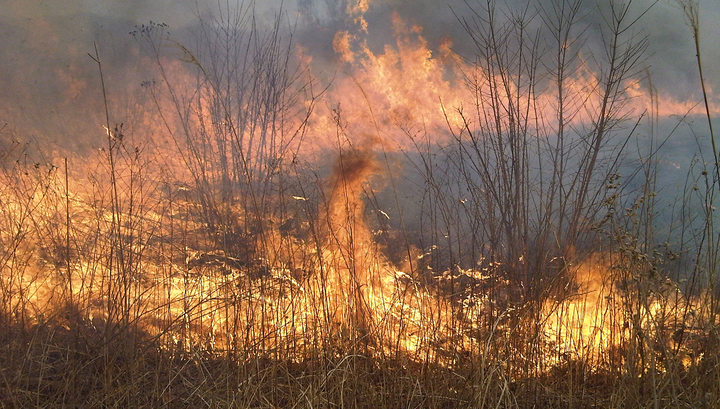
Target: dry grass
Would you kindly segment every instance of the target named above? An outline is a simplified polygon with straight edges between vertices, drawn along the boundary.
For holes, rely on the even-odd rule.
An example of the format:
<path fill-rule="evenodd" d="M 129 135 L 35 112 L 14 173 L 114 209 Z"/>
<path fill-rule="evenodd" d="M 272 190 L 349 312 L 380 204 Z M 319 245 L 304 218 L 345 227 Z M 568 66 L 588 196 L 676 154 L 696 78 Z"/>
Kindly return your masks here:
<path fill-rule="evenodd" d="M 4 253 L 2 334 L 2 405 L 9 407 L 618 407 L 714 407 L 720 382 L 717 330 L 711 322 L 712 293 L 686 297 L 652 260 L 618 237 L 614 252 L 590 257 L 572 269 L 574 286 L 548 293 L 542 304 L 528 303 L 501 265 L 480 270 L 465 269 L 433 270 L 426 256 L 414 255 L 417 265 L 401 274 L 388 270 L 384 246 L 399 245 L 388 238 L 385 245 L 365 241 L 369 236 L 357 230 L 343 237 L 323 231 L 350 223 L 359 230 L 364 212 L 350 212 L 328 224 L 302 215 L 308 200 L 292 200 L 297 207 L 285 222 L 273 220 L 265 226 L 265 256 L 257 256 L 257 236 L 239 235 L 221 251 L 207 228 L 190 191 L 183 190 L 183 198 L 160 195 L 134 201 L 147 204 L 144 214 L 124 212 L 120 219 L 137 221 L 124 227 L 122 243 L 112 241 L 112 206 L 76 196 L 71 204 L 71 226 L 65 225 L 64 172 L 15 164 L 3 173 L 18 188 L 48 187 L 38 201 L 24 201 L 29 190 L 15 190 L 3 204 L 6 227 L 3 239 L 11 253 Z M 124 272 L 108 254 L 114 246 L 132 261 Z M 372 308 L 361 316 L 348 309 L 348 295 Z M 344 206 L 357 204 L 357 199 L 344 194 L 324 203 Z M 69 228 L 72 249 L 68 263 L 65 238 Z M 353 268 L 365 268 L 365 273 L 353 275 Z M 350 246 L 363 246 L 349 256 Z M 121 206 L 130 197 L 119 194 Z"/>
<path fill-rule="evenodd" d="M 691 169 L 674 226 L 681 243 L 663 242 L 656 231 L 657 147 L 639 153 L 629 181 L 621 177 L 627 147 L 646 117 L 626 109 L 625 81 L 634 80 L 648 39 L 631 34 L 637 11 L 624 4 L 607 10 L 598 76 L 585 88 L 564 87 L 579 69 L 582 39 L 573 40 L 580 2 L 557 0 L 537 16 L 555 40 L 544 45 L 555 53 L 549 61 L 526 30 L 530 16 L 522 13 L 500 22 L 493 2 L 479 3 L 460 21 L 482 57 L 464 73 L 475 105 L 447 125 L 452 141 L 437 145 L 409 133 L 412 148 L 398 153 L 409 176 L 399 177 L 381 136 L 352 135 L 339 107 L 333 111 L 335 146 L 332 163 L 311 162 L 302 155 L 309 124 L 319 97 L 290 57 L 293 48 L 280 33 L 281 17 L 271 32 L 255 31 L 250 7 L 221 21 L 226 31 L 215 31 L 215 22 L 203 22 L 198 56 L 183 46 L 184 60 L 193 68 L 195 81 L 175 79 L 163 52 L 169 41 L 163 24 L 144 26 L 132 33 L 156 65 L 159 80 L 144 85 L 173 151 L 147 141 L 141 127 L 112 123 L 114 105 L 105 97 L 107 146 L 93 158 L 31 163 L 20 145 L 4 146 L 0 159 L 0 407 L 217 407 L 486 408 L 583 407 L 711 408 L 720 406 L 720 346 L 716 230 L 711 210 L 719 181 L 706 169 Z M 402 213 L 400 182 L 411 184 L 419 209 Z M 542 113 L 538 87 L 552 88 L 553 113 Z M 93 56 L 101 76 L 106 68 L 97 50 Z M 701 217 L 688 214 L 699 208 L 706 210 Z"/>

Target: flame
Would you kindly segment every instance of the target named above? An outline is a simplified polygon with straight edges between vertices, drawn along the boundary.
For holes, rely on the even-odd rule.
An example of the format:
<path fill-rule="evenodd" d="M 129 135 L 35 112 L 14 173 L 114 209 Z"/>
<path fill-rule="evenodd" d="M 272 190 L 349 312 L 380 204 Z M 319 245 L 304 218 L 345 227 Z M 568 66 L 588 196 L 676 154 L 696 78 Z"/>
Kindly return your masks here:
<path fill-rule="evenodd" d="M 699 353 L 687 340 L 698 335 L 690 335 L 703 319 L 700 305 L 706 305 L 701 297 L 690 298 L 682 294 L 676 283 L 661 277 L 626 276 L 626 272 L 644 271 L 623 255 L 595 253 L 571 269 L 575 289 L 562 299 L 549 299 L 545 302 L 542 314 L 544 318 L 543 332 L 547 344 L 550 364 L 557 365 L 576 360 L 584 362 L 592 368 L 622 366 L 630 348 L 649 348 L 659 354 L 665 366 L 655 365 L 652 370 L 665 371 L 671 369 L 674 361 L 688 366 Z M 645 364 L 651 366 L 654 356 Z"/>
<path fill-rule="evenodd" d="M 377 54 L 371 51 L 364 36 L 344 30 L 337 32 L 334 37 L 333 45 L 343 72 L 333 83 L 325 99 L 340 112 L 347 135 L 373 135 L 386 141 L 386 149 L 412 146 L 412 138 L 423 132 L 430 134 L 438 142 L 449 139 L 447 128 L 448 120 L 455 125 L 461 123 L 453 108 L 461 106 L 461 98 L 465 95 L 460 87 L 448 78 L 459 76 L 458 68 L 452 66 L 453 59 L 449 39 L 443 43 L 439 57 L 434 56 L 422 34 L 422 28 L 418 26 L 408 27 L 396 12 L 393 16 L 394 45 L 386 45 L 383 51 Z M 311 129 L 318 129 L 320 134 L 334 128 L 333 115 L 322 109 L 317 111 Z"/>
<path fill-rule="evenodd" d="M 14 295 L 5 304 L 27 306 L 36 320 L 61 297 L 85 306 L 88 319 L 96 328 L 123 319 L 137 323 L 162 338 L 168 347 L 197 348 L 219 353 L 241 346 L 253 351 L 286 353 L 296 360 L 341 341 L 381 354 L 402 353 L 453 363 L 461 353 L 490 347 L 490 339 L 501 332 L 508 338 L 520 308 L 501 304 L 490 294 L 512 294 L 511 282 L 502 278 L 503 266 L 478 261 L 478 269 L 453 266 L 442 272 L 432 271 L 415 249 L 408 249 L 408 259 L 396 266 L 376 239 L 366 215 L 367 196 L 385 176 L 379 158 L 387 150 L 412 150 L 421 136 L 442 147 L 494 115 L 482 97 L 495 92 L 499 100 L 516 100 L 527 92 L 523 85 L 455 56 L 448 38 L 434 51 L 419 26 L 407 25 L 396 12 L 393 16 L 394 43 L 375 53 L 368 45 L 367 0 L 348 3 L 346 11 L 355 28 L 335 33 L 333 47 L 341 73 L 322 96 L 323 102 L 300 100 L 303 116 L 265 127 L 238 126 L 239 111 L 261 112 L 247 102 L 232 109 L 212 105 L 216 88 L 207 81 L 195 82 L 186 65 L 200 66 L 195 58 L 169 63 L 165 70 L 189 95 L 169 95 L 169 91 L 147 86 L 157 108 L 166 114 L 177 101 L 188 101 L 188 109 L 157 121 L 137 114 L 148 132 L 168 135 L 166 140 L 147 147 L 156 159 L 151 163 L 142 161 L 144 148 L 130 136 L 113 140 L 123 164 L 110 170 L 121 183 L 117 199 L 112 196 L 108 174 L 107 152 L 81 166 L 96 177 L 89 188 L 86 174 L 74 176 L 72 205 L 59 204 L 66 193 L 57 171 L 39 182 L 24 178 L 19 169 L 1 185 L 3 224 L 17 229 L 0 231 L 2 243 L 14 243 L 26 258 L 14 258 L 3 252 L 1 268 L 12 273 L 2 285 Z M 669 350 L 682 344 L 670 335 L 661 340 L 637 339 L 641 328 L 660 329 L 658 323 L 671 320 L 693 327 L 690 311 L 707 302 L 688 298 L 672 285 L 653 295 L 632 295 L 619 273 L 617 255 L 594 254 L 566 271 L 573 277 L 560 295 L 549 295 L 540 308 L 543 354 L 556 366 L 571 358 L 598 364 L 637 341 Z M 601 79 L 584 63 L 565 82 L 571 126 L 592 122 L 601 103 Z M 255 177 L 270 186 L 274 177 L 284 173 L 301 180 L 297 157 L 330 151 L 336 156 L 333 168 L 314 191 L 263 190 L 254 198 Z M 622 85 L 629 98 L 620 112 L 643 112 L 656 103 L 660 117 L 697 111 L 695 103 L 655 95 L 636 80 Z M 534 121 L 554 130 L 558 103 L 550 85 L 520 102 Z M 62 247 L 57 239 L 49 245 L 43 232 L 56 231 L 63 213 L 71 214 L 75 243 L 82 243 L 68 264 L 60 263 Z M 232 181 L 248 190 L 227 201 L 216 188 L 229 168 L 252 180 Z M 243 157 L 225 167 L 216 160 L 228 140 L 236 144 Z M 312 68 L 314 60 L 301 45 L 295 50 L 302 66 Z M 217 223 L 229 231 L 212 231 L 207 220 L 226 217 Z M 196 162 L 176 161 L 176 149 L 188 153 Z M 189 135 L 202 135 L 204 145 L 196 147 Z M 280 196 L 293 199 L 278 206 L 282 211 L 266 210 L 282 200 Z M 11 191 L 19 179 L 31 190 Z M 33 240 L 47 247 L 44 252 L 33 252 Z M 511 127 L 510 118 L 499 118 L 501 129 Z M 670 299 L 684 317 L 667 310 Z M 640 305 L 634 315 L 625 308 L 630 302 Z M 693 360 L 691 350 L 684 352 L 683 363 Z M 54 193 L 46 195 L 41 186 L 54 186 Z M 84 89 L 85 83 L 72 85 L 73 92 Z M 249 211 L 239 204 L 255 201 Z M 141 309 L 140 317 L 126 317 Z"/>
<path fill-rule="evenodd" d="M 599 254 L 585 260 L 573 270 L 575 279 L 573 284 L 577 286 L 577 290 L 569 297 L 558 301 L 552 300 L 546 301 L 544 315 L 547 316 L 544 330 L 550 342 L 556 350 L 556 363 L 562 358 L 568 355 L 596 360 L 608 353 L 612 347 L 618 345 L 623 334 L 618 329 L 618 322 L 623 316 L 620 305 L 615 298 L 617 295 L 613 287 L 612 276 L 607 264 Z"/>

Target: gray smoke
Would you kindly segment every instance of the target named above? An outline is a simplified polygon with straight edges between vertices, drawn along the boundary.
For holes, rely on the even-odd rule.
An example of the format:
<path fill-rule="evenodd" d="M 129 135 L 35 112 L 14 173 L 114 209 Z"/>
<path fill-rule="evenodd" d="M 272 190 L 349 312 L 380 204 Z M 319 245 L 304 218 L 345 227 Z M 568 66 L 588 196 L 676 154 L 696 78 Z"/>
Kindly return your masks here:
<path fill-rule="evenodd" d="M 29 140 L 34 138 L 74 149 L 85 149 L 98 146 L 98 129 L 102 123 L 101 100 L 97 67 L 88 56 L 97 44 L 105 65 L 108 87 L 113 98 L 130 100 L 137 92 L 141 81 L 151 79 L 140 65 L 141 54 L 133 37 L 128 34 L 135 26 L 153 21 L 167 24 L 175 40 L 192 45 L 199 18 L 217 12 L 219 2 L 212 0 L 135 0 L 120 2 L 52 1 L 26 1 L 0 0 L 0 36 L 0 82 L 0 124 L 9 123 L 3 138 L 8 138 L 7 129 L 15 130 L 13 137 Z M 660 0 L 641 20 L 636 33 L 649 36 L 649 54 L 645 63 L 659 94 L 672 96 L 680 100 L 700 100 L 699 85 L 692 33 L 679 6 L 672 0 Z M 421 26 L 431 48 L 436 48 L 443 39 L 451 37 L 455 51 L 470 58 L 476 51 L 457 19 L 472 17 L 472 8 L 480 8 L 485 2 L 458 0 L 373 0 L 365 16 L 369 26 L 367 41 L 372 50 L 378 52 L 387 44 L 393 44 L 391 16 L 396 12 L 407 24 Z M 332 47 L 333 36 L 340 29 L 354 29 L 345 12 L 351 0 L 256 1 L 255 8 L 258 24 L 270 24 L 282 4 L 287 25 L 294 33 L 294 41 L 303 45 L 314 58 L 317 70 L 333 76 L 336 57 Z M 701 4 L 701 39 L 706 77 L 710 90 L 720 89 L 720 42 L 720 25 L 720 0 L 703 0 Z M 581 13 L 584 17 L 581 25 L 587 26 L 588 47 L 594 53 L 601 54 L 599 31 L 603 21 L 599 8 L 605 1 L 587 1 Z M 506 16 L 512 11 L 527 10 L 527 15 L 534 15 L 543 1 L 506 0 L 497 2 L 498 16 Z M 650 2 L 635 2 L 635 12 L 639 13 Z M 231 9 L 243 3 L 234 1 L 227 3 Z M 540 19 L 535 17 L 535 25 L 540 26 Z"/>

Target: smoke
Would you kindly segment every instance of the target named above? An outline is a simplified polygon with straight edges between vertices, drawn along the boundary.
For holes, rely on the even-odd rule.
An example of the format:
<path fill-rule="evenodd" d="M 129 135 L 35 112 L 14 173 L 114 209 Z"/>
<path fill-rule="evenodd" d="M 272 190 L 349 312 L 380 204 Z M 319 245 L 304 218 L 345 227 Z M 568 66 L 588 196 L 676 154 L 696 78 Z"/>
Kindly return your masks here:
<path fill-rule="evenodd" d="M 364 192 L 369 179 L 380 170 L 373 150 L 374 138 L 366 137 L 357 144 L 346 149 L 341 149 L 330 176 L 328 188 L 327 221 L 328 228 L 340 248 L 367 247 L 372 243 L 372 238 L 365 220 Z"/>
<path fill-rule="evenodd" d="M 373 157 L 373 153 L 368 148 L 362 148 L 362 150 L 353 150 L 349 153 L 345 155 L 341 155 L 336 164 L 333 172 L 331 185 L 336 186 L 340 184 L 346 189 L 350 191 L 356 192 L 362 188 L 362 184 L 377 170 L 377 166 Z"/>
<path fill-rule="evenodd" d="M 69 149 L 83 153 L 105 145 L 102 93 L 96 64 L 88 56 L 97 44 L 103 64 L 109 96 L 115 105 L 112 118 L 129 126 L 139 121 L 152 122 L 141 83 L 156 79 L 135 39 L 129 33 L 135 26 L 153 21 L 168 24 L 174 41 L 191 46 L 198 32 L 198 19 L 217 13 L 223 2 L 192 0 L 134 0 L 125 2 L 47 1 L 24 2 L 0 0 L 3 12 L 0 16 L 0 80 L 0 126 L 8 124 L 0 137 L 36 142 L 48 149 Z M 311 70 L 324 86 L 334 79 L 337 89 L 317 110 L 321 115 L 337 108 L 356 122 L 347 125 L 349 137 L 382 131 L 387 144 L 396 143 L 386 129 L 400 125 L 410 134 L 418 130 L 409 126 L 428 127 L 430 118 L 444 113 L 424 109 L 424 103 L 442 101 L 450 111 L 458 104 L 447 100 L 446 91 L 463 89 L 463 84 L 451 81 L 448 71 L 441 70 L 444 46 L 470 61 L 479 52 L 458 20 L 471 18 L 486 2 L 451 0 L 440 2 L 432 0 L 304 0 L 284 1 L 255 2 L 257 24 L 268 26 L 283 5 L 283 26 L 311 60 Z M 700 100 L 698 76 L 692 34 L 677 3 L 665 0 L 656 3 L 641 19 L 635 33 L 648 38 L 649 52 L 643 67 L 651 76 L 639 85 L 646 90 L 652 82 L 659 97 L 691 105 Z M 699 146 L 706 147 L 709 143 L 703 123 L 697 119 L 692 128 L 680 126 L 668 141 L 662 157 L 662 182 L 681 183 Z M 720 89 L 720 66 L 712 62 L 720 60 L 720 47 L 715 39 L 720 37 L 720 0 L 701 1 L 701 43 L 709 89 Z M 369 148 L 360 146 L 346 154 L 341 164 L 336 165 L 332 183 L 359 186 L 377 169 Z M 603 58 L 600 30 L 605 22 L 598 8 L 603 2 L 587 1 L 580 13 L 586 49 L 582 56 L 590 61 Z M 538 14 L 542 1 L 505 0 L 497 2 L 497 17 L 507 20 L 512 10 L 532 17 L 529 33 L 543 24 Z M 416 82 L 410 81 L 409 63 L 395 57 L 403 46 L 422 51 L 416 54 L 419 68 L 438 65 L 420 74 Z M 671 133 L 678 118 L 665 116 L 656 130 L 662 138 Z M 402 81 L 396 82 L 374 77 L 375 69 L 394 68 Z M 548 52 L 552 38 L 542 38 L 540 51 Z M 398 30 L 404 26 L 407 42 L 398 43 Z M 636 3 L 633 12 L 638 17 L 647 5 Z M 242 2 L 228 2 L 225 12 L 232 11 Z M 426 90 L 429 82 L 442 84 L 439 90 Z M 346 40 L 346 53 L 339 53 L 339 40 Z M 439 130 L 425 127 L 437 138 Z M 393 92 L 409 98 L 399 100 Z"/>
<path fill-rule="evenodd" d="M 652 5 L 642 2 L 633 5 L 630 12 L 636 17 L 642 17 L 634 31 L 638 38 L 647 36 L 649 46 L 646 62 L 660 94 L 672 96 L 682 101 L 690 99 L 699 100 L 697 70 L 692 32 L 686 23 L 682 9 L 672 0 L 663 0 Z M 441 2 L 426 0 L 411 1 L 403 0 L 377 0 L 371 2 L 363 17 L 367 25 L 366 39 L 370 50 L 375 53 L 380 53 L 385 46 L 393 44 L 393 18 L 394 12 L 410 26 L 422 27 L 422 34 L 435 52 L 445 39 L 452 39 L 453 50 L 465 57 L 471 58 L 477 51 L 459 20 L 473 17 L 473 10 L 481 10 L 487 3 L 478 1 L 448 0 Z M 331 52 L 334 35 L 339 31 L 349 29 L 355 19 L 347 14 L 348 1 L 304 0 L 300 2 L 303 19 L 297 37 L 300 43 L 309 49 L 311 54 L 327 61 L 333 61 L 337 56 Z M 720 58 L 720 49 L 714 40 L 720 36 L 720 28 L 715 23 L 720 17 L 720 0 L 701 1 L 701 24 L 700 39 L 711 88 L 716 89 L 720 86 L 720 66 L 710 63 Z M 603 51 L 601 30 L 606 24 L 608 6 L 602 2 L 587 1 L 582 3 L 578 27 L 587 27 L 586 31 L 578 30 L 577 35 L 586 34 L 583 46 L 586 50 L 585 58 L 594 59 L 603 58 Z M 539 13 L 546 3 L 522 0 L 507 0 L 496 2 L 496 15 L 501 20 L 520 13 L 532 18 L 527 31 L 532 34 L 543 23 Z M 543 44 L 546 48 L 551 38 L 543 38 Z"/>
<path fill-rule="evenodd" d="M 139 53 L 129 32 L 137 25 L 154 21 L 168 24 L 173 35 L 178 41 L 190 41 L 199 17 L 218 10 L 218 2 L 189 0 L 177 1 L 166 0 L 117 2 L 53 1 L 22 2 L 3 0 L 0 5 L 4 11 L 0 19 L 3 41 L 0 45 L 0 76 L 4 85 L 0 93 L 4 106 L 2 122 L 13 122 L 40 138 L 60 143 L 78 144 L 77 137 L 64 140 L 56 135 L 78 125 L 66 122 L 64 116 L 87 117 L 89 112 L 76 113 L 78 106 L 97 106 L 97 72 L 87 55 L 97 43 L 107 64 L 126 89 L 138 86 L 140 78 L 124 78 L 138 66 Z M 472 8 L 480 8 L 484 2 L 453 0 L 441 2 L 426 0 L 376 0 L 371 2 L 352 0 L 298 0 L 287 2 L 256 2 L 254 6 L 259 24 L 268 24 L 283 4 L 287 24 L 294 32 L 294 40 L 303 46 L 330 79 L 338 72 L 334 65 L 338 57 L 333 48 L 336 33 L 343 30 L 364 35 L 370 51 L 377 54 L 394 42 L 392 18 L 395 12 L 409 26 L 422 27 L 422 35 L 436 54 L 443 41 L 452 38 L 452 48 L 461 55 L 470 58 L 476 51 L 457 19 L 472 17 Z M 646 61 L 659 94 L 672 96 L 680 100 L 699 100 L 697 71 L 692 37 L 681 9 L 673 1 L 665 0 L 654 5 L 641 20 L 637 35 L 648 35 L 650 55 Z M 720 34 L 720 28 L 714 23 L 720 19 L 720 0 L 701 1 L 701 43 L 706 63 L 705 69 L 711 90 L 720 88 L 720 67 L 710 62 L 720 60 L 720 48 L 715 40 Z M 581 14 L 589 29 L 588 40 L 592 44 L 601 38 L 597 33 L 604 22 L 595 2 L 586 2 Z M 526 10 L 538 25 L 541 20 L 536 14 L 541 2 L 508 0 L 497 3 L 498 16 L 507 16 L 510 10 Z M 594 57 L 601 57 L 601 49 L 595 44 Z M 641 4 L 634 9 L 639 14 L 646 5 Z M 241 3 L 228 2 L 230 9 Z M 82 134 L 81 128 L 67 133 Z"/>

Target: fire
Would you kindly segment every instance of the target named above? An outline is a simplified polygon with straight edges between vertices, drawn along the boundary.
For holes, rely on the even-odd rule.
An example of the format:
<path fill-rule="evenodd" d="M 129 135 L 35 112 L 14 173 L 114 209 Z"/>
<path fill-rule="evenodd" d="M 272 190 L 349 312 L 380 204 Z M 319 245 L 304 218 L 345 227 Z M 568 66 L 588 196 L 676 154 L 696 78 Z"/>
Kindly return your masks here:
<path fill-rule="evenodd" d="M 623 364 L 628 355 L 628 350 L 634 348 L 650 348 L 660 354 L 657 359 L 663 361 L 662 365 L 654 366 L 654 370 L 669 371 L 675 370 L 677 365 L 687 366 L 699 352 L 688 340 L 699 336 L 693 329 L 703 320 L 700 306 L 704 304 L 701 298 L 689 298 L 681 292 L 676 283 L 660 277 L 630 278 L 626 275 L 632 262 L 623 255 L 596 253 L 570 269 L 574 278 L 569 285 L 575 288 L 561 299 L 550 298 L 543 306 L 543 332 L 547 343 L 550 362 L 555 365 L 573 361 L 583 362 L 591 368 L 597 368 L 605 366 L 616 367 Z M 653 363 L 651 358 L 646 365 Z"/>
<path fill-rule="evenodd" d="M 90 158 L 70 162 L 83 171 L 15 165 L 3 168 L 0 208 L 0 256 L 2 308 L 37 326 L 50 315 L 65 328 L 87 326 L 107 340 L 130 328 L 157 341 L 163 351 L 243 359 L 254 355 L 294 361 L 348 351 L 369 356 L 436 363 L 451 369 L 472 363 L 511 382 L 580 364 L 589 370 L 635 368 L 643 374 L 685 370 L 702 361 L 708 341 L 700 328 L 714 325 L 713 294 L 685 291 L 661 269 L 665 260 L 650 249 L 615 237 L 609 250 L 571 252 L 579 237 L 601 237 L 608 223 L 631 220 L 634 214 L 617 212 L 619 168 L 611 145 L 601 145 L 605 124 L 608 128 L 653 110 L 659 118 L 695 112 L 696 104 L 659 95 L 636 78 L 624 77 L 614 86 L 579 53 L 561 97 L 551 69 L 539 76 L 518 56 L 493 62 L 457 56 L 450 38 L 435 47 L 423 35 L 423 28 L 392 15 L 394 39 L 379 51 L 368 46 L 368 0 L 347 3 L 348 28 L 336 32 L 332 41 L 337 72 L 333 82 L 325 79 L 302 44 L 293 50 L 300 74 L 274 66 L 292 60 L 278 49 L 252 56 L 257 67 L 236 83 L 222 67 L 175 44 L 171 63 L 158 51 L 168 46 L 161 34 L 155 57 L 163 78 L 141 85 L 160 118 L 150 117 L 148 107 L 139 105 L 122 124 L 97 127 L 109 143 Z M 385 191 L 393 189 L 393 200 L 377 198 Z M 401 181 L 411 185 L 412 194 L 396 186 Z M 143 132 L 156 136 L 143 144 Z"/>
<path fill-rule="evenodd" d="M 453 65 L 457 60 L 449 50 L 449 42 L 444 42 L 438 57 L 430 49 L 428 43 L 422 36 L 422 28 L 418 26 L 410 27 L 395 13 L 392 23 L 396 41 L 394 45 L 386 45 L 381 54 L 371 52 L 363 33 L 354 34 L 347 31 L 340 31 L 334 35 L 333 45 L 343 72 L 332 84 L 326 99 L 336 106 L 346 122 L 345 132 L 349 135 L 372 135 L 385 141 L 385 148 L 393 150 L 412 146 L 413 139 L 427 132 L 437 142 L 450 139 L 446 128 L 449 120 L 455 127 L 462 124 L 455 108 L 460 107 L 462 99 L 465 94 L 460 86 L 448 78 L 460 76 L 459 68 Z M 315 117 L 316 122 L 310 129 L 328 130 L 333 128 L 332 115 L 320 109 Z"/>
<path fill-rule="evenodd" d="M 551 345 L 557 348 L 557 359 L 564 358 L 569 355 L 578 358 L 594 360 L 600 359 L 610 352 L 612 347 L 618 346 L 625 330 L 621 322 L 624 315 L 619 302 L 614 298 L 620 296 L 614 288 L 612 272 L 607 263 L 598 255 L 584 261 L 577 267 L 573 269 L 575 280 L 569 285 L 578 286 L 569 298 L 558 300 L 549 300 L 544 306 L 546 319 L 545 332 Z"/>

